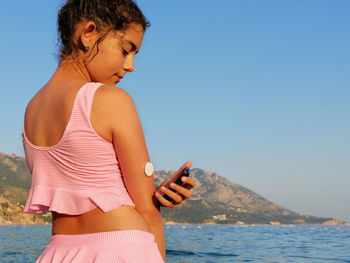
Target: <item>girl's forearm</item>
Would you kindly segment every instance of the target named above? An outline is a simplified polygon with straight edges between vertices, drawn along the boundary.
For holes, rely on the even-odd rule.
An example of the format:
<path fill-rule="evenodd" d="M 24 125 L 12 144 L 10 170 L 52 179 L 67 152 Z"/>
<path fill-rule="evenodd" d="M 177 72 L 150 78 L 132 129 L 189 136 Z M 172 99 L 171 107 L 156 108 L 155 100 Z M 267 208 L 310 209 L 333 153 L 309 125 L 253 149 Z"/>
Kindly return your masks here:
<path fill-rule="evenodd" d="M 159 213 L 160 214 L 152 218 L 146 219 L 147 223 L 148 223 L 152 233 L 154 234 L 158 248 L 163 258 L 163 259 L 165 263 L 166 253 L 165 237 L 164 224 L 163 219 L 161 214 Z"/>
<path fill-rule="evenodd" d="M 166 252 L 165 237 L 164 228 L 164 224 L 162 220 L 162 223 L 158 225 L 150 226 L 152 232 L 155 236 L 157 245 L 158 245 L 159 250 L 163 258 L 163 259 L 165 263 Z"/>

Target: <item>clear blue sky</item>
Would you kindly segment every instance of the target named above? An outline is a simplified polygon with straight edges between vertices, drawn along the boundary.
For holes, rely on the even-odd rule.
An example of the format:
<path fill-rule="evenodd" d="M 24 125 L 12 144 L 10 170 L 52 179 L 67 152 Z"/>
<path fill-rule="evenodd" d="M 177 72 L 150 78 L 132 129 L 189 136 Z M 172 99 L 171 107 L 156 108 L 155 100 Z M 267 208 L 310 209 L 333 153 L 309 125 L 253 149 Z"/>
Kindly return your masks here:
<path fill-rule="evenodd" d="M 344 0 L 247 1 L 167 0 L 140 0 L 139 5 L 153 24 L 145 35 L 144 44 L 136 59 L 135 72 L 125 78 L 119 85 L 130 93 L 134 100 L 142 122 L 151 159 L 157 169 L 176 169 L 189 159 L 193 161 L 193 167 L 215 172 L 262 195 L 270 200 L 297 212 L 319 216 L 330 216 L 350 221 L 350 96 L 350 1 Z M 31 97 L 47 82 L 57 67 L 55 57 L 57 37 L 56 24 L 57 11 L 64 1 L 38 0 L 34 1 L 5 1 L 0 11 L 2 37 L 0 43 L 2 54 L 0 64 L 2 86 L 0 100 L 0 121 L 1 125 L 0 152 L 24 155 L 21 143 L 21 133 L 24 110 Z"/>

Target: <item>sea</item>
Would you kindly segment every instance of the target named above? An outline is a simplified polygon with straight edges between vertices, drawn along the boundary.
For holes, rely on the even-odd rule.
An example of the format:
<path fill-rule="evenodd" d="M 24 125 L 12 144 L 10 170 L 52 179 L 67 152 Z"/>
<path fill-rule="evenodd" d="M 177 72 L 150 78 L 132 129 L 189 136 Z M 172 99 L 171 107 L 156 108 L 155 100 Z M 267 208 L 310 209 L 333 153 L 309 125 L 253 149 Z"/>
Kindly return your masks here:
<path fill-rule="evenodd" d="M 167 263 L 192 263 L 207 262 L 218 263 L 241 262 L 336 262 L 350 262 L 350 226 L 319 226 L 309 225 L 305 226 L 283 225 L 206 225 L 165 225 Z M 51 232 L 51 225 L 12 225 L 10 226 L 0 226 L 0 262 L 34 262 L 48 243 Z"/>

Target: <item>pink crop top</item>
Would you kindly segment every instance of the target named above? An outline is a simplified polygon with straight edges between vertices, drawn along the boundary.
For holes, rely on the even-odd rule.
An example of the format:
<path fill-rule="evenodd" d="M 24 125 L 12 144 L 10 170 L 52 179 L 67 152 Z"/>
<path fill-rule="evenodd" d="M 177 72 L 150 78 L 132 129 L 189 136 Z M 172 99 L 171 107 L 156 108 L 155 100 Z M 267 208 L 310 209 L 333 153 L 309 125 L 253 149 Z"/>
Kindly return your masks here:
<path fill-rule="evenodd" d="M 97 207 L 106 212 L 116 208 L 122 205 L 135 206 L 126 189 L 123 181 L 120 167 L 114 149 L 113 144 L 98 135 L 93 128 L 90 121 L 90 115 L 93 97 L 97 88 L 104 84 L 91 82 L 83 85 L 76 94 L 70 119 L 62 137 L 56 145 L 47 147 L 38 146 L 31 144 L 25 134 L 24 124 L 22 133 L 23 145 L 28 166 L 32 176 L 32 183 L 23 213 L 41 213 L 48 210 L 73 215 L 85 213 Z"/>

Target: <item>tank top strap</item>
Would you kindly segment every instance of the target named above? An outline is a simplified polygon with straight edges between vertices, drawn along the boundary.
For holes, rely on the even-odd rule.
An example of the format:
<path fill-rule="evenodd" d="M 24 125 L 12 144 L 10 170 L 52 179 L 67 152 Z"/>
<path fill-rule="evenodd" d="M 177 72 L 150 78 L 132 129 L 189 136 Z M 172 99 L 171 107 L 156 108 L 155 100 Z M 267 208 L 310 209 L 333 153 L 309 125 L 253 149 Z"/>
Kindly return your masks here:
<path fill-rule="evenodd" d="M 83 85 L 78 92 L 75 99 L 72 111 L 70 120 L 71 124 L 69 130 L 72 131 L 76 129 L 80 129 L 84 127 L 91 127 L 90 118 L 93 99 L 94 95 L 96 91 L 103 83 L 94 82 L 90 82 Z"/>

